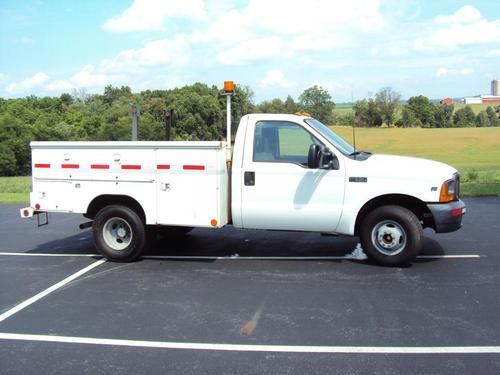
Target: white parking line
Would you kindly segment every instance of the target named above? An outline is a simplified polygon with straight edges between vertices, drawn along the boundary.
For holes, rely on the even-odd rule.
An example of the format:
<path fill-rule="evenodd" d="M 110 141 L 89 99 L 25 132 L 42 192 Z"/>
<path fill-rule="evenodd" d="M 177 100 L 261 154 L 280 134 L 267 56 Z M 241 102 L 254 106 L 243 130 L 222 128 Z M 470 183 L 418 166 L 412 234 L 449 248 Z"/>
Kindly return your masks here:
<path fill-rule="evenodd" d="M 0 332 L 0 340 L 12 340 L 80 344 L 134 347 L 168 349 L 193 350 L 220 351 L 255 352 L 276 352 L 299 353 L 338 353 L 361 354 L 495 354 L 500 353 L 500 346 L 425 346 L 421 347 L 411 346 L 407 347 L 389 346 L 314 346 L 288 345 L 260 345 L 204 343 L 172 342 L 132 340 L 81 337 L 3 333 Z"/>
<path fill-rule="evenodd" d="M 49 253 L 22 253 L 4 252 L 0 252 L 0 257 L 1 255 L 8 256 L 30 256 L 51 257 L 102 257 L 102 255 L 98 254 L 71 254 Z"/>
<path fill-rule="evenodd" d="M 25 308 L 30 305 L 51 293 L 69 283 L 75 279 L 107 261 L 104 259 L 97 261 L 93 263 L 81 270 L 73 274 L 43 291 L 19 304 L 16 306 L 0 315 L 0 322 L 1 322 Z"/>

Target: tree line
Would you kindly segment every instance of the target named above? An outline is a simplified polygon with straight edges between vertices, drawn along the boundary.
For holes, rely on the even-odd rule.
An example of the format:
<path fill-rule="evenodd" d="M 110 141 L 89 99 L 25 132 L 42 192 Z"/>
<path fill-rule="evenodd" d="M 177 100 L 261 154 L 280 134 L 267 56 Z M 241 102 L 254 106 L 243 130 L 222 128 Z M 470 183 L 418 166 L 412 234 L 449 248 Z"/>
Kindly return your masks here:
<path fill-rule="evenodd" d="M 131 119 L 128 113 L 129 103 L 141 105 L 141 114 L 139 122 L 139 140 L 163 140 L 165 136 L 165 119 L 168 112 L 173 108 L 175 121 L 171 133 L 172 140 L 216 140 L 225 138 L 225 99 L 217 87 L 199 83 L 183 87 L 167 90 L 148 90 L 133 94 L 129 86 L 106 86 L 102 94 L 89 94 L 84 90 L 76 90 L 71 94 L 65 93 L 57 97 L 45 97 L 29 96 L 24 98 L 8 99 L 0 98 L 0 176 L 27 175 L 31 172 L 29 141 L 80 141 L 106 141 L 131 140 Z M 373 99 L 356 101 L 351 112 L 341 116 L 336 115 L 334 102 L 328 91 L 319 86 L 313 86 L 303 91 L 296 102 L 290 95 L 284 100 L 277 98 L 257 104 L 253 102 L 253 92 L 248 86 L 237 87 L 232 100 L 233 128 L 237 127 L 240 116 L 249 113 L 287 113 L 306 112 L 326 124 L 338 124 L 364 126 L 411 126 L 434 127 L 463 126 L 499 126 L 498 109 L 489 108 L 476 116 L 470 107 L 465 107 L 454 112 L 453 107 L 434 104 L 424 96 L 412 97 L 405 106 L 400 104 L 400 95 L 389 88 L 381 89 Z"/>
<path fill-rule="evenodd" d="M 352 125 L 370 127 L 384 126 L 437 128 L 458 127 L 481 127 L 500 126 L 500 106 L 490 106 L 476 115 L 470 106 L 465 106 L 456 110 L 453 105 L 434 103 L 427 97 L 422 95 L 410 97 L 406 104 L 401 104 L 401 95 L 387 86 L 376 93 L 375 99 L 365 99 L 356 101 L 353 105 L 352 112 L 337 117 L 335 122 L 340 125 Z"/>
<path fill-rule="evenodd" d="M 14 99 L 0 99 L 0 176 L 26 175 L 31 174 L 30 141 L 108 141 L 131 140 L 131 119 L 128 113 L 129 103 L 139 104 L 141 108 L 138 131 L 138 140 L 165 140 L 165 118 L 168 111 L 174 110 L 174 125 L 171 131 L 171 140 L 216 140 L 224 138 L 226 109 L 225 99 L 217 87 L 199 83 L 195 84 L 170 90 L 148 90 L 133 94 L 128 86 L 115 87 L 110 85 L 106 86 L 103 93 L 90 95 L 84 90 L 76 90 L 71 94 L 65 93 L 58 97 L 40 97 L 32 96 Z M 284 102 L 280 99 L 265 101 L 257 105 L 253 101 L 253 91 L 248 87 L 237 87 L 232 100 L 232 111 L 233 125 L 236 129 L 240 117 L 248 113 L 265 112 L 294 113 L 301 110 L 312 113 L 327 123 L 331 122 L 333 110 L 335 105 L 329 93 L 321 87 L 315 86 L 303 91 L 297 103 L 289 96 Z"/>

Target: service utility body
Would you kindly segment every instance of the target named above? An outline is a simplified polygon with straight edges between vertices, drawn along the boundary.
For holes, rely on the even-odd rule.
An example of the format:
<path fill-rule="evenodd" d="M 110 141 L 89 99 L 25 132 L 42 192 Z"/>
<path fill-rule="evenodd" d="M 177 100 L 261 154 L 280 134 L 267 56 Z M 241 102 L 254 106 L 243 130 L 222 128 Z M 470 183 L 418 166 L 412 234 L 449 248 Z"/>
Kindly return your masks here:
<path fill-rule="evenodd" d="M 130 261 L 140 256 L 146 244 L 147 234 L 158 230 L 170 236 L 185 233 L 195 227 L 220 228 L 230 224 L 236 228 L 293 231 L 304 231 L 360 237 L 363 249 L 371 261 L 384 265 L 398 265 L 410 263 L 423 248 L 423 228 L 432 228 L 438 233 L 450 232 L 460 229 L 466 207 L 459 197 L 460 178 L 457 170 L 443 163 L 417 158 L 373 154 L 357 150 L 322 123 L 306 114 L 248 114 L 240 119 L 234 144 L 219 141 L 187 142 L 31 142 L 33 190 L 30 195 L 30 207 L 21 209 L 21 217 L 28 217 L 48 212 L 69 212 L 82 214 L 91 220 L 80 227 L 92 226 L 96 247 L 103 256 L 114 261 Z M 230 82 L 226 82 L 227 108 L 230 115 L 230 97 L 235 88 Z M 228 114 L 226 139 L 231 140 L 230 128 L 231 122 Z"/>

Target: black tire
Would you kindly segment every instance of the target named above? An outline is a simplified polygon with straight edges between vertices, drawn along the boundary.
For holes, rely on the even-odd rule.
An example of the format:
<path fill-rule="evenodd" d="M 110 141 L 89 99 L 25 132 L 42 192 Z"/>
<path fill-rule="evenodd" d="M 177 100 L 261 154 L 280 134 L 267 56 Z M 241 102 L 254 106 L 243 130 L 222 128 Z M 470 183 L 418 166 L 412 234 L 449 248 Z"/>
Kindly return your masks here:
<path fill-rule="evenodd" d="M 360 230 L 360 236 L 363 249 L 371 261 L 377 264 L 388 266 L 400 266 L 410 264 L 422 249 L 423 245 L 423 230 L 420 222 L 413 212 L 403 207 L 392 205 L 378 207 L 367 215 L 363 220 Z"/>
<path fill-rule="evenodd" d="M 103 208 L 97 213 L 93 223 L 93 232 L 94 240 L 98 250 L 103 256 L 109 260 L 119 262 L 126 262 L 131 261 L 140 256 L 145 246 L 146 240 L 145 225 L 135 211 L 128 207 L 117 205 L 111 205 Z"/>

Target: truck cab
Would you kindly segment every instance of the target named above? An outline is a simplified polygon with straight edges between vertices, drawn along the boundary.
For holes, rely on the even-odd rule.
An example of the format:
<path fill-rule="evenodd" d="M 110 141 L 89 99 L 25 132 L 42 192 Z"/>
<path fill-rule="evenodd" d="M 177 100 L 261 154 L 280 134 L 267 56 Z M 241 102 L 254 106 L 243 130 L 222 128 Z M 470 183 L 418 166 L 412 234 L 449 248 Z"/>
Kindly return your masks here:
<path fill-rule="evenodd" d="M 232 175 L 232 217 L 234 226 L 242 228 L 322 232 L 353 236 L 360 236 L 363 247 L 371 259 L 378 263 L 392 265 L 405 263 L 414 258 L 422 249 L 423 237 L 422 230 L 428 226 L 439 233 L 455 231 L 461 227 L 462 216 L 466 211 L 464 203 L 459 199 L 459 175 L 455 169 L 445 164 L 424 159 L 387 155 L 377 155 L 355 149 L 329 128 L 310 116 L 257 114 L 242 117 L 237 133 L 233 152 Z"/>

